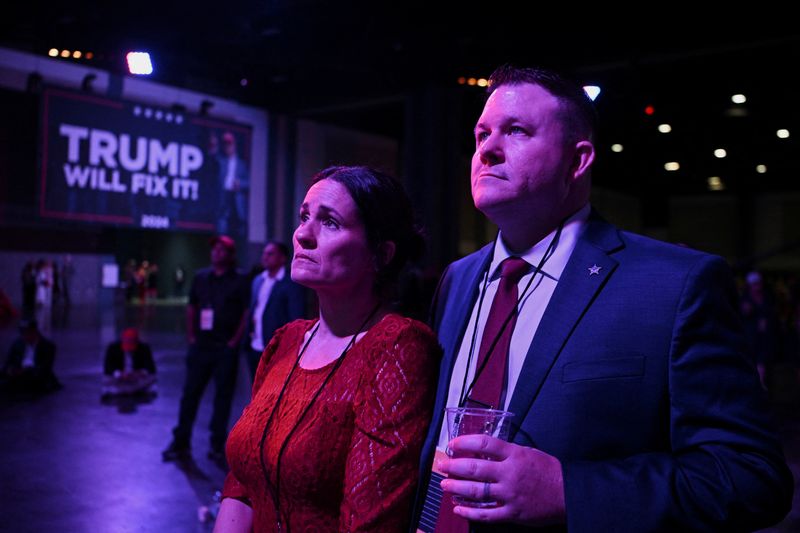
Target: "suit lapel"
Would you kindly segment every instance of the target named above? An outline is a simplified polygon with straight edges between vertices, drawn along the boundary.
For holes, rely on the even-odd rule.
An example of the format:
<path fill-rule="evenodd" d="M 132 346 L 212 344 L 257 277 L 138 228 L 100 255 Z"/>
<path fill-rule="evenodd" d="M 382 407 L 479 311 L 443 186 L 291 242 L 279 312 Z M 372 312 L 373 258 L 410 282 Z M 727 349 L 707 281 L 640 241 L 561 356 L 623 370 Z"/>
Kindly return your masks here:
<path fill-rule="evenodd" d="M 442 324 L 442 343 L 445 353 L 447 368 L 452 368 L 452 364 L 457 354 L 468 324 L 472 310 L 479 294 L 480 284 L 492 258 L 493 246 L 487 246 L 481 251 L 482 255 L 476 261 L 471 269 L 462 276 L 458 276 L 450 289 L 447 303 L 449 308 L 445 310 L 444 324 Z"/>
<path fill-rule="evenodd" d="M 439 374 L 438 391 L 434 407 L 434 415 L 430 431 L 426 440 L 425 448 L 432 450 L 438 438 L 449 390 L 449 386 L 455 360 L 458 354 L 462 338 L 465 334 L 470 316 L 479 292 L 479 288 L 483 275 L 492 259 L 493 245 L 488 245 L 479 251 L 471 264 L 464 266 L 464 274 L 449 272 L 447 280 L 453 284 L 444 290 L 441 314 L 443 313 L 436 326 L 438 337 L 443 349 L 443 356 Z"/>
<path fill-rule="evenodd" d="M 251 302 L 251 309 L 254 310 L 258 302 L 258 295 L 260 291 L 263 281 L 263 277 L 260 273 L 255 279 L 252 287 Z"/>
<path fill-rule="evenodd" d="M 609 256 L 607 252 L 622 245 L 614 227 L 597 220 L 590 220 L 584 234 L 578 241 L 544 313 L 522 367 L 508 410 L 519 415 L 512 433 L 516 433 L 517 425 L 522 423 L 524 415 L 528 413 L 545 380 L 571 334 L 617 265 L 616 261 Z"/>

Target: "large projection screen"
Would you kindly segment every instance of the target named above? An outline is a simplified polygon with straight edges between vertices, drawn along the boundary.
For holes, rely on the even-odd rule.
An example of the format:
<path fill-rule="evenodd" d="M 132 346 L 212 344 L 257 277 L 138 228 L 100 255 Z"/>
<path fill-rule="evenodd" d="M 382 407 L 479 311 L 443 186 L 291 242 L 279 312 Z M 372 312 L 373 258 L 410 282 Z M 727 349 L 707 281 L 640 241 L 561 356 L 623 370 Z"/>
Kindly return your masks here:
<path fill-rule="evenodd" d="M 157 229 L 227 233 L 235 236 L 246 235 L 252 129 L 247 125 L 189 114 L 178 109 L 169 109 L 47 87 L 43 92 L 40 141 L 41 173 L 39 188 L 39 213 L 41 217 L 89 223 Z"/>

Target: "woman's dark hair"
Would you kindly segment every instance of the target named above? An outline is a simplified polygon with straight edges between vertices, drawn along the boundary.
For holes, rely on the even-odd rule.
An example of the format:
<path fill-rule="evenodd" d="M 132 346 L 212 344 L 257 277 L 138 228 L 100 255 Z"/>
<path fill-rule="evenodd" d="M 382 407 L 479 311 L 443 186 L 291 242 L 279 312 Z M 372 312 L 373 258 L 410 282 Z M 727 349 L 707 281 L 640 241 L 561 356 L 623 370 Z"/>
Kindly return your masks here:
<path fill-rule="evenodd" d="M 369 246 L 380 259 L 379 247 L 383 242 L 392 241 L 395 245 L 394 257 L 387 264 L 379 264 L 376 285 L 377 291 L 382 292 L 396 283 L 403 268 L 409 261 L 414 261 L 422 257 L 425 249 L 425 242 L 420 229 L 415 223 L 411 202 L 403 186 L 389 175 L 366 166 L 331 166 L 315 174 L 310 181 L 312 185 L 326 179 L 331 179 L 343 185 L 356 204 L 360 219 L 364 225 Z"/>

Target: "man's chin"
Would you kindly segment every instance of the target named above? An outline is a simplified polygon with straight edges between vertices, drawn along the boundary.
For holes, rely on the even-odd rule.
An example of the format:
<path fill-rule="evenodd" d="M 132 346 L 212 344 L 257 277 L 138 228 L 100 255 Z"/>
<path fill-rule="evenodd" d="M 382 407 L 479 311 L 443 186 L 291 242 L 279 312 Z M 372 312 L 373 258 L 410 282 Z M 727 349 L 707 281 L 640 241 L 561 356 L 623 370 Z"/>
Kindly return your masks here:
<path fill-rule="evenodd" d="M 507 214 L 510 204 L 509 199 L 490 192 L 487 194 L 481 194 L 474 196 L 474 206 L 492 221 L 495 216 L 502 216 L 505 211 Z"/>

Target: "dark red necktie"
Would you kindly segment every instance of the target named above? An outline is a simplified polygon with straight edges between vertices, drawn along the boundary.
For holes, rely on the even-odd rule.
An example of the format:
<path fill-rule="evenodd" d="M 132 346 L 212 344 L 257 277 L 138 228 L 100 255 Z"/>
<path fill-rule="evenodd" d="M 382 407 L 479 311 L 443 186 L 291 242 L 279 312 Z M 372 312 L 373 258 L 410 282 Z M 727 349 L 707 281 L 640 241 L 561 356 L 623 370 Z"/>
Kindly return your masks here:
<path fill-rule="evenodd" d="M 467 406 L 502 409 L 503 392 L 507 372 L 509 347 L 517 316 L 518 282 L 529 269 L 529 264 L 519 257 L 509 257 L 500 264 L 501 277 L 483 332 L 476 369 L 476 379 L 468 397 Z"/>
<path fill-rule="evenodd" d="M 512 334 L 516 322 L 518 293 L 517 285 L 522 276 L 529 270 L 530 265 L 519 257 L 509 257 L 500 264 L 501 278 L 484 328 L 476 370 L 477 377 L 467 400 L 467 406 L 502 409 L 502 399 L 507 370 L 508 353 Z M 442 492 L 439 485 L 444 476 L 434 473 L 431 478 L 418 531 L 441 533 L 468 533 L 470 522 L 452 513 L 454 505 L 450 496 Z M 432 518 L 438 509 L 438 516 L 435 521 L 435 530 Z"/>

